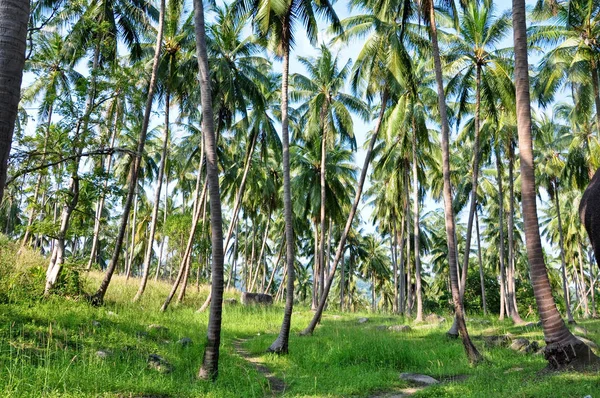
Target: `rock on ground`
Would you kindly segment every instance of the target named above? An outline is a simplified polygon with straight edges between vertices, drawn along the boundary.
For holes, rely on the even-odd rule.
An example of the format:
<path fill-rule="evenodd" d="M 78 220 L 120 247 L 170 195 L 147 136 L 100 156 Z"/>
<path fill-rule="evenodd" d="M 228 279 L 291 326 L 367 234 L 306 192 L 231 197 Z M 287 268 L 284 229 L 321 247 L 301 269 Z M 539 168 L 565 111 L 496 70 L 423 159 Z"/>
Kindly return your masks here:
<path fill-rule="evenodd" d="M 150 368 L 155 370 L 161 373 L 169 373 L 173 371 L 173 366 L 164 358 L 157 354 L 150 354 L 147 360 L 147 363 Z"/>
<path fill-rule="evenodd" d="M 365 317 L 361 317 L 363 318 L 359 318 L 358 321 L 359 324 L 363 324 L 367 322 L 368 322 L 369 319 Z"/>
<path fill-rule="evenodd" d="M 510 346 L 510 348 L 516 351 L 525 351 L 525 350 L 530 344 L 529 340 L 528 340 L 524 338 L 518 338 L 514 340 Z"/>
<path fill-rule="evenodd" d="M 400 373 L 400 379 L 404 380 L 411 383 L 424 386 L 429 386 L 440 382 L 434 378 L 430 376 L 426 375 L 411 373 Z"/>
<path fill-rule="evenodd" d="M 241 301 L 242 305 L 256 304 L 267 305 L 273 305 L 273 296 L 266 294 L 257 293 L 241 292 Z"/>
<path fill-rule="evenodd" d="M 150 330 L 159 331 L 166 331 L 169 329 L 161 325 L 157 324 L 152 324 L 148 326 L 149 331 Z"/>
<path fill-rule="evenodd" d="M 506 347 L 510 344 L 511 340 L 511 337 L 507 335 L 493 335 L 491 336 L 483 336 L 484 343 L 486 347 L 490 348 L 497 347 Z"/>
<path fill-rule="evenodd" d="M 395 332 L 408 332 L 412 330 L 410 326 L 406 325 L 393 325 L 388 328 L 388 330 Z"/>
<path fill-rule="evenodd" d="M 95 353 L 97 357 L 101 359 L 105 359 L 109 357 L 112 353 L 110 351 L 104 350 L 99 350 Z"/>
<path fill-rule="evenodd" d="M 188 346 L 192 344 L 192 340 L 191 339 L 187 337 L 184 337 L 179 340 L 178 340 L 177 344 L 184 347 Z"/>
<path fill-rule="evenodd" d="M 430 314 L 425 317 L 425 321 L 428 323 L 442 323 L 446 321 L 447 320 L 443 317 L 439 315 L 435 314 Z"/>

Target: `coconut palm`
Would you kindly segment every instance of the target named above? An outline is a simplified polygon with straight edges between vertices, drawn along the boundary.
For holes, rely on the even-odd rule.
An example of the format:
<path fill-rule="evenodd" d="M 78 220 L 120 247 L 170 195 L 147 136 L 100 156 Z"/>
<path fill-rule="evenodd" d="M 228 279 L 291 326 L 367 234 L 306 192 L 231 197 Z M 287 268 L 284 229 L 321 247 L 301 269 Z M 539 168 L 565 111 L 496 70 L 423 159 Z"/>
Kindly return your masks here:
<path fill-rule="evenodd" d="M 597 363 L 598 359 L 588 347 L 574 336 L 566 326 L 557 309 L 553 297 L 550 293 L 551 287 L 544 259 L 539 231 L 536 200 L 535 170 L 532 145 L 530 95 L 528 68 L 527 39 L 525 4 L 524 0 L 513 0 L 513 31 L 515 62 L 515 77 L 517 120 L 521 176 L 521 191 L 527 253 L 530 265 L 532 283 L 547 346 L 545 351 L 545 355 L 550 367 L 557 368 Z"/>

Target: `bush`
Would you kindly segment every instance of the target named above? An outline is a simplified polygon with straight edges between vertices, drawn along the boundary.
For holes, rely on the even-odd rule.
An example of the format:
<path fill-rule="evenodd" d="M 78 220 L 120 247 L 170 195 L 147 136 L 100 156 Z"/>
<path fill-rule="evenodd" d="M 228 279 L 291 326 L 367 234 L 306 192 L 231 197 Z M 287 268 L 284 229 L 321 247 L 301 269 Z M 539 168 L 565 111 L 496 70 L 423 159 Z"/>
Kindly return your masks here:
<path fill-rule="evenodd" d="M 40 299 L 43 295 L 45 283 L 45 276 L 48 260 L 38 252 L 25 248 L 19 253 L 20 242 L 12 242 L 5 236 L 0 233 L 0 303 L 13 303 L 19 301 L 34 301 Z M 66 263 L 56 286 L 56 292 L 65 295 L 81 295 L 81 280 L 78 268 L 74 264 Z"/>

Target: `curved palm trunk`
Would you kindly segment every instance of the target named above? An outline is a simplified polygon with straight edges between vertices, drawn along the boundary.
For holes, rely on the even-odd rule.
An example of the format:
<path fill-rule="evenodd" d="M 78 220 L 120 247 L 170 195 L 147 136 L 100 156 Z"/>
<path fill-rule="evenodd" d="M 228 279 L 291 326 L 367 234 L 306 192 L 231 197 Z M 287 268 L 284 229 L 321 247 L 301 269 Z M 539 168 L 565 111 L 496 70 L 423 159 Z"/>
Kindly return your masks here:
<path fill-rule="evenodd" d="M 13 134 L 20 98 L 20 92 L 25 59 L 26 41 L 30 6 L 29 1 L 19 0 L 0 0 L 0 48 L 0 63 L 2 67 L 0 75 L 0 120 L 0 204 L 2 201 L 4 188 L 6 180 L 8 165 L 8 160 L 11 148 Z"/>
<path fill-rule="evenodd" d="M 162 43 L 165 8 L 165 0 L 161 0 L 160 5 L 160 14 L 151 75 L 144 115 L 143 123 L 138 140 L 136 153 L 130 171 L 127 197 L 124 205 L 123 212 L 113 254 L 104 278 L 95 294 L 91 298 L 91 302 L 95 305 L 102 305 L 104 300 L 105 295 L 119 260 L 124 237 L 126 232 L 129 215 L 132 206 L 137 184 L 138 177 L 141 167 L 141 161 L 145 146 L 146 139 L 157 81 L 157 75 Z"/>
<path fill-rule="evenodd" d="M 382 93 L 380 113 L 367 150 L 357 189 L 352 207 L 349 214 L 337 248 L 334 260 L 324 288 L 323 294 L 320 299 L 317 309 L 310 323 L 301 333 L 301 335 L 309 335 L 313 333 L 316 326 L 320 321 L 333 280 L 335 275 L 335 271 L 343 253 L 343 249 L 345 245 L 348 234 L 351 228 L 354 217 L 359 204 L 371 157 L 374 146 L 382 124 L 388 98 L 387 92 L 385 91 Z"/>
<path fill-rule="evenodd" d="M 212 253 L 212 272 L 211 301 L 207 334 L 207 341 L 204 352 L 203 364 L 198 374 L 198 378 L 216 380 L 218 373 L 218 366 L 221 326 L 224 279 L 223 266 L 224 262 L 221 205 L 219 185 L 219 175 L 217 155 L 217 148 L 214 125 L 211 94 L 210 76 L 206 43 L 203 1 L 199 0 L 194 0 L 194 15 L 196 39 L 196 48 L 199 67 L 202 111 L 202 123 L 206 155 L 207 181 L 209 188 Z"/>
<path fill-rule="evenodd" d="M 505 308 L 508 308 L 508 304 L 506 300 L 506 278 L 504 240 L 504 231 L 503 227 L 504 223 L 504 199 L 503 182 L 501 165 L 499 156 L 500 152 L 499 149 L 496 153 L 497 178 L 499 201 L 499 210 L 498 221 L 500 240 L 500 251 L 499 255 L 500 273 L 500 295 L 501 299 L 500 306 L 500 315 L 499 319 L 503 321 L 505 314 Z M 506 311 L 508 316 L 510 316 L 510 311 Z"/>
<path fill-rule="evenodd" d="M 259 274 L 259 268 L 263 258 L 264 251 L 268 237 L 269 230 L 271 219 L 271 210 L 269 210 L 269 212 L 264 234 L 257 262 L 257 271 L 255 274 L 251 287 L 249 291 L 253 291 Z"/>
<path fill-rule="evenodd" d="M 419 206 L 418 189 L 419 185 L 418 178 L 418 170 L 416 146 L 417 146 L 416 135 L 416 124 L 413 116 L 412 154 L 413 159 L 412 163 L 413 185 L 412 193 L 413 197 L 413 224 L 414 246 L 416 285 L 417 312 L 415 321 L 420 323 L 423 319 L 423 306 L 421 280 L 420 249 L 420 244 L 419 239 L 420 235 L 419 216 Z"/>
<path fill-rule="evenodd" d="M 196 211 L 192 216 L 192 223 L 186 246 L 181 259 L 179 270 L 170 292 L 161 307 L 160 312 L 166 311 L 180 284 L 183 276 L 188 270 L 187 270 L 191 255 L 192 248 L 196 231 L 200 216 L 200 213 L 202 209 L 202 205 L 199 204 L 195 209 Z M 202 194 L 201 199 L 199 203 L 204 203 L 208 186 L 208 175 L 207 175 Z M 205 308 L 209 306 L 211 296 L 210 293 L 204 307 Z"/>
<path fill-rule="evenodd" d="M 521 175 L 521 193 L 527 253 L 530 265 L 532 283 L 547 346 L 545 352 L 545 356 L 551 368 L 561 368 L 568 365 L 576 366 L 592 363 L 598 363 L 598 359 L 587 346 L 575 337 L 566 326 L 557 309 L 551 293 L 551 288 L 544 259 L 539 229 L 536 204 L 536 197 L 535 174 L 531 132 L 531 117 L 528 66 L 526 17 L 524 0 L 513 0 L 512 14 L 513 18 L 513 30 L 515 61 L 515 74 L 517 121 Z"/>
<path fill-rule="evenodd" d="M 158 213 L 163 180 L 166 166 L 166 161 L 169 137 L 169 117 L 170 95 L 168 90 L 165 95 L 165 124 L 162 149 L 156 188 L 150 226 L 147 246 L 143 266 L 143 272 L 139 288 L 133 300 L 135 302 L 139 300 L 143 294 L 145 290 L 148 278 L 152 259 L 153 247 L 158 217 Z"/>
<path fill-rule="evenodd" d="M 282 137 L 283 161 L 284 208 L 286 252 L 287 286 L 284 316 L 278 337 L 268 349 L 268 351 L 283 354 L 288 354 L 289 336 L 293 306 L 294 289 L 295 269 L 293 218 L 291 196 L 290 165 L 289 142 L 288 97 L 289 63 L 290 52 L 291 28 L 288 14 L 283 23 L 283 63 L 281 97 Z M 291 14 L 291 9 L 287 12 Z"/>
<path fill-rule="evenodd" d="M 404 184 L 406 195 L 405 221 L 406 227 L 406 242 L 405 246 L 406 250 L 405 257 L 406 281 L 406 314 L 409 318 L 412 316 L 413 302 L 412 279 L 410 257 L 411 252 L 410 229 L 410 203 L 409 180 L 410 178 L 408 169 L 408 165 L 405 165 L 404 172 Z"/>
<path fill-rule="evenodd" d="M 136 189 L 133 201 L 134 203 L 134 208 L 131 226 L 130 228 L 131 232 L 131 236 L 129 244 L 129 253 L 127 253 L 127 247 L 125 250 L 125 254 L 128 256 L 126 260 L 125 270 L 126 280 L 128 280 L 130 276 L 133 264 L 134 257 L 135 251 L 135 235 L 137 223 L 137 217 L 139 205 L 139 199 L 138 201 L 139 191 L 139 187 Z"/>
<path fill-rule="evenodd" d="M 435 73 L 438 96 L 438 103 L 441 119 L 442 141 L 443 196 L 444 198 L 445 224 L 448 248 L 448 258 L 453 301 L 459 332 L 468 358 L 471 363 L 481 362 L 483 358 L 471 341 L 467 329 L 463 311 L 459 288 L 459 283 L 457 271 L 455 229 L 455 224 L 454 215 L 452 207 L 452 191 L 450 174 L 449 128 L 443 83 L 442 71 L 435 18 L 435 13 L 433 2 L 430 2 L 429 10 L 429 15 L 430 29 L 433 52 Z"/>
<path fill-rule="evenodd" d="M 166 176 L 165 187 L 164 207 L 163 214 L 162 237 L 160 246 L 159 250 L 158 261 L 155 275 L 154 280 L 157 281 L 158 279 L 161 267 L 166 240 L 166 229 L 168 210 L 168 190 L 169 180 L 168 175 Z"/>
<path fill-rule="evenodd" d="M 564 248 L 564 239 L 562 223 L 562 219 L 560 209 L 560 205 L 558 195 L 559 194 L 558 189 L 556 182 L 554 182 L 554 187 L 555 189 L 554 196 L 557 213 L 557 217 L 559 232 L 559 240 L 560 250 L 561 264 L 562 282 L 563 292 L 565 303 L 566 313 L 569 325 L 575 323 L 571 310 L 570 305 L 570 298 L 566 270 L 566 264 Z"/>

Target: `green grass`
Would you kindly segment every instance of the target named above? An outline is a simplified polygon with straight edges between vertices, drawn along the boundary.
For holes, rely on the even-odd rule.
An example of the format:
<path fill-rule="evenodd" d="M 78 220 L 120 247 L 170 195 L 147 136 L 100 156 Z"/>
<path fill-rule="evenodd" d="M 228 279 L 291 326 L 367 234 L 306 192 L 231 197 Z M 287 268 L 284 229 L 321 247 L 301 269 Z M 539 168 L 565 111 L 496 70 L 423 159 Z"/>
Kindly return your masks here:
<path fill-rule="evenodd" d="M 289 356 L 277 356 L 263 353 L 278 333 L 283 311 L 278 305 L 271 308 L 232 306 L 224 307 L 223 337 L 218 381 L 214 383 L 198 381 L 195 377 L 201 362 L 208 315 L 195 313 L 208 293 L 204 286 L 199 292 L 191 286 L 185 305 L 173 305 L 165 314 L 157 311 L 169 288 L 167 284 L 150 282 L 146 295 L 140 303 L 132 304 L 131 300 L 137 288 L 137 281 L 115 277 L 108 294 L 106 307 L 95 308 L 80 300 L 58 297 L 43 302 L 20 302 L 0 305 L 0 390 L 4 397 L 264 397 L 268 391 L 267 380 L 234 351 L 232 341 L 237 338 L 248 338 L 244 348 L 256 355 L 287 384 L 286 397 L 367 397 L 378 392 L 396 390 L 408 386 L 398 378 L 400 372 L 424 373 L 443 380 L 456 376 L 468 376 L 459 382 L 448 382 L 420 391 L 416 397 L 600 397 L 600 374 L 563 373 L 559 374 L 541 374 L 545 362 L 542 356 L 517 353 L 507 348 L 486 349 L 480 336 L 484 334 L 502 334 L 507 332 L 542 342 L 541 328 L 524 329 L 511 326 L 510 322 L 488 318 L 489 324 L 469 322 L 470 331 L 487 362 L 477 367 L 469 367 L 460 341 L 446 338 L 447 322 L 436 328 L 420 328 L 415 324 L 411 332 L 399 333 L 376 329 L 381 325 L 410 324 L 408 320 L 388 315 L 327 313 L 313 336 L 299 338 L 298 333 L 310 320 L 312 312 L 299 306 L 294 313 Z M 174 367 L 173 373 L 161 374 L 147 367 L 146 359 L 151 352 L 164 356 Z M 590 332 L 589 339 L 600 342 L 600 320 L 580 321 Z M 88 292 L 98 285 L 100 274 L 91 274 L 86 280 Z M 182 348 L 176 341 L 187 336 L 193 340 L 192 346 Z M 159 324 L 169 329 L 165 331 L 148 331 L 149 324 Z M 104 360 L 97 357 L 97 350 L 111 351 L 111 355 Z M 370 321 L 360 326 L 356 320 L 363 315 Z M 225 297 L 238 297 L 236 291 L 228 291 Z"/>

